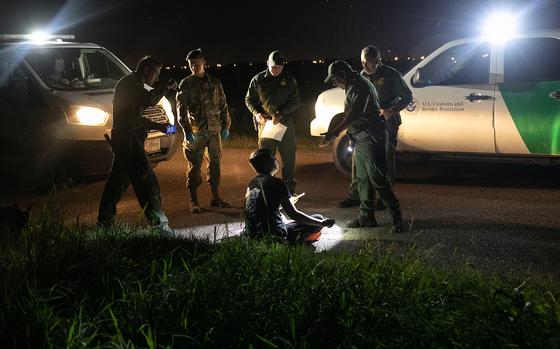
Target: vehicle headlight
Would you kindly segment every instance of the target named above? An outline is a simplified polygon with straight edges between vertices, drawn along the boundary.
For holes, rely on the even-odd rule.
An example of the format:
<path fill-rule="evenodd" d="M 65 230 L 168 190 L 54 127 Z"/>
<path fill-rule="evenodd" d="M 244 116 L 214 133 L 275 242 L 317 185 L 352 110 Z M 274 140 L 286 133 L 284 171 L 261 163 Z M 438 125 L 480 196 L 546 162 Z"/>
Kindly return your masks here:
<path fill-rule="evenodd" d="M 166 97 L 163 97 L 158 104 L 162 105 L 161 106 L 164 110 L 167 115 L 170 125 L 175 123 L 175 118 L 172 109 L 172 107 L 169 101 Z"/>
<path fill-rule="evenodd" d="M 68 118 L 69 123 L 82 125 L 89 126 L 100 126 L 105 125 L 108 119 L 108 113 L 99 108 L 95 107 L 83 106 L 70 106 L 70 112 Z"/>
<path fill-rule="evenodd" d="M 317 100 L 315 106 L 315 114 L 318 119 L 321 119 L 325 117 L 327 112 L 325 105 L 324 99 L 321 98 Z"/>

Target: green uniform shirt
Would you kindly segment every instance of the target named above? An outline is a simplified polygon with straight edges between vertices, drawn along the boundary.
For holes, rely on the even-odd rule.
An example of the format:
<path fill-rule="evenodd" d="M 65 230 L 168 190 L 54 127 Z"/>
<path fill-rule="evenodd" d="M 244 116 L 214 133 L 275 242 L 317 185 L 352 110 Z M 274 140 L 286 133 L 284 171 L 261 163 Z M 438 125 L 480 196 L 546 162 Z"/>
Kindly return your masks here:
<path fill-rule="evenodd" d="M 404 81 L 401 74 L 396 70 L 391 67 L 381 64 L 380 64 L 377 70 L 372 75 L 368 75 L 363 69 L 361 75 L 371 81 L 374 85 L 379 96 L 380 103 L 380 107 L 384 109 L 392 107 L 398 112 L 405 108 L 412 100 L 412 93 Z M 398 124 L 401 124 L 401 119 L 400 114 L 396 114 Z M 393 103 L 396 97 L 400 97 L 401 99 L 397 104 Z"/>
<path fill-rule="evenodd" d="M 348 133 L 351 135 L 367 129 L 375 134 L 378 134 L 385 129 L 385 120 L 379 115 L 379 99 L 375 88 L 370 81 L 355 73 L 355 76 L 349 78 L 345 91 L 345 101 L 344 105 L 345 117 L 339 126 L 336 127 L 336 133 L 339 133 L 348 127 Z"/>
<path fill-rule="evenodd" d="M 268 69 L 253 77 L 250 83 L 245 99 L 246 106 L 254 116 L 260 113 L 264 113 L 271 117 L 279 111 L 284 117 L 282 121 L 284 123 L 287 117 L 294 113 L 299 107 L 300 102 L 299 89 L 297 82 L 293 76 L 284 70 L 279 76 L 273 76 Z"/>
<path fill-rule="evenodd" d="M 204 131 L 219 131 L 223 128 L 230 128 L 231 121 L 224 91 L 220 80 L 206 73 L 204 77 L 200 78 L 192 74 L 181 81 L 177 95 L 177 103 L 178 119 L 181 126 L 186 130 L 191 130 L 195 132 Z"/>
<path fill-rule="evenodd" d="M 143 140 L 147 137 L 147 131 L 155 127 L 154 122 L 142 116 L 146 107 L 155 106 L 168 90 L 165 85 L 153 89 L 149 91 L 145 89 L 143 84 L 134 72 L 120 79 L 115 88 L 113 107 L 113 117 L 112 136 L 114 141 L 118 141 L 118 138 L 126 138 L 131 136 L 138 137 L 138 139 Z"/>

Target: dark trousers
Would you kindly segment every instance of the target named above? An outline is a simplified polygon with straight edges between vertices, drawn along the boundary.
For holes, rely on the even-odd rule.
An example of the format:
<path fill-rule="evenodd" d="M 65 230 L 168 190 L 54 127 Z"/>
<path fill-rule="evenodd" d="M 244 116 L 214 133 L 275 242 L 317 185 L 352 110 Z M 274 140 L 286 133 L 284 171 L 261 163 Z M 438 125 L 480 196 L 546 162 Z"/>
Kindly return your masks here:
<path fill-rule="evenodd" d="M 142 145 L 138 144 L 132 145 L 133 141 L 129 143 L 125 142 L 125 146 L 114 153 L 112 168 L 108 179 L 105 185 L 99 208 L 98 225 L 109 226 L 113 224 L 116 213 L 116 206 L 122 196 L 126 191 L 131 182 L 140 206 L 151 225 L 160 225 L 167 224 L 168 220 L 161 207 L 160 187 L 156 176 L 151 167 Z"/>
<path fill-rule="evenodd" d="M 377 144 L 371 141 L 357 142 L 354 149 L 355 155 L 356 173 L 358 184 L 358 190 L 360 202 L 360 215 L 369 218 L 374 218 L 375 195 L 377 194 L 383 203 L 390 208 L 393 217 L 400 216 L 400 205 L 398 200 L 392 190 L 392 186 L 387 176 L 387 169 L 385 148 L 383 143 Z"/>
<path fill-rule="evenodd" d="M 294 221 L 289 221 L 291 222 L 286 223 L 287 235 L 287 239 L 288 243 L 302 243 L 308 236 L 321 230 L 323 228 L 320 226 L 308 225 L 304 224 L 300 224 Z M 314 214 L 310 216 L 321 220 L 325 218 L 319 214 Z"/>
<path fill-rule="evenodd" d="M 387 176 L 392 185 L 395 181 L 396 163 L 396 151 L 399 125 L 394 123 L 388 124 L 387 127 L 387 136 L 385 140 L 386 160 L 387 172 Z M 356 166 L 355 151 L 352 156 L 352 161 L 351 182 L 348 189 L 348 198 L 359 200 L 358 185 L 356 174 Z M 379 196 L 376 194 L 376 202 L 380 200 Z"/>

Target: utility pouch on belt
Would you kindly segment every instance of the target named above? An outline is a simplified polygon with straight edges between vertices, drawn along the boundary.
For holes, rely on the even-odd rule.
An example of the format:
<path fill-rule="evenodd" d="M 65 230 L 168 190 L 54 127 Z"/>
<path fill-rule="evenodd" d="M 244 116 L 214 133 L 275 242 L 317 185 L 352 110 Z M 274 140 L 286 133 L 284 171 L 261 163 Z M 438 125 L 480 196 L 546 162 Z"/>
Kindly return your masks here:
<path fill-rule="evenodd" d="M 358 132 L 350 135 L 350 136 L 355 142 L 359 143 L 363 142 L 370 141 L 377 144 L 377 140 L 369 130 L 362 130 Z"/>

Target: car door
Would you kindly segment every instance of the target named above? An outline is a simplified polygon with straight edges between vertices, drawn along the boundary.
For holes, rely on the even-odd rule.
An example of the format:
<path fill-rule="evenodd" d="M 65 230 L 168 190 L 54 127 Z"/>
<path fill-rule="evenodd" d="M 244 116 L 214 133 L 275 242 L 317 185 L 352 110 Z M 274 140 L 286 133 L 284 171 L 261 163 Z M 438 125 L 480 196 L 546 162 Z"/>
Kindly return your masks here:
<path fill-rule="evenodd" d="M 560 155 L 560 40 L 555 37 L 529 37 L 510 40 L 503 48 L 503 74 L 498 85 L 496 105 L 496 140 L 498 153 L 503 154 L 528 155 Z"/>
<path fill-rule="evenodd" d="M 399 135 L 400 150 L 419 152 L 488 153 L 495 153 L 493 114 L 495 98 L 495 84 L 492 80 L 495 67 L 489 42 L 462 42 L 440 49 L 440 53 L 420 64 L 418 69 L 406 75 L 413 94 L 413 103 L 402 112 L 402 123 Z"/>

